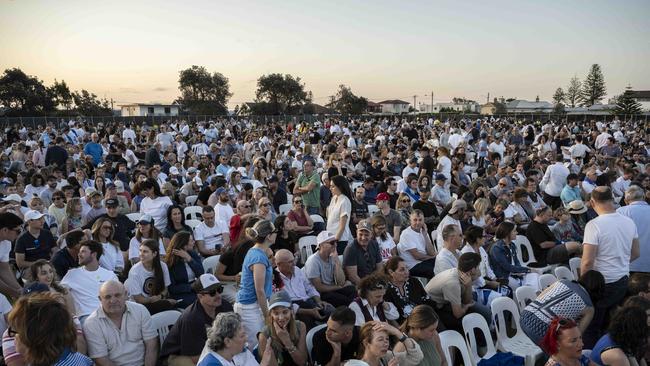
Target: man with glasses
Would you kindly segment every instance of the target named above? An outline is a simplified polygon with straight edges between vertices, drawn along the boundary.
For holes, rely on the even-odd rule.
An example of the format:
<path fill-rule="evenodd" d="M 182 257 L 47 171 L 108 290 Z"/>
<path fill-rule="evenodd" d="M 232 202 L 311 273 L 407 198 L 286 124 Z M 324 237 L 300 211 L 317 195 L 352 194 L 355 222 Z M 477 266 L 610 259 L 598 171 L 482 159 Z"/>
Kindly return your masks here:
<path fill-rule="evenodd" d="M 44 214 L 34 210 L 29 210 L 24 216 L 27 226 L 27 230 L 17 239 L 15 248 L 16 264 L 20 270 L 24 270 L 30 267 L 36 260 L 41 259 L 49 260 L 54 252 L 57 248 L 56 242 L 51 232 L 43 228 L 44 222 Z"/>
<path fill-rule="evenodd" d="M 170 331 L 161 347 L 161 357 L 168 357 L 168 366 L 175 366 L 196 365 L 207 338 L 206 329 L 211 326 L 217 314 L 232 311 L 232 305 L 226 301 L 222 299 L 223 288 L 218 279 L 213 274 L 202 274 L 192 285 L 193 291 L 197 293 L 197 300 L 185 309 Z"/>
<path fill-rule="evenodd" d="M 113 239 L 119 243 L 121 251 L 128 251 L 131 238 L 136 226 L 134 222 L 127 217 L 126 215 L 119 213 L 119 201 L 115 198 L 105 199 L 106 213 L 96 217 L 90 222 L 83 226 L 84 229 L 91 229 L 95 222 L 97 220 L 106 216 L 112 222 L 114 230 L 113 235 Z"/>
<path fill-rule="evenodd" d="M 8 212 L 0 212 L 0 292 L 10 298 L 16 298 L 20 296 L 22 289 L 16 280 L 15 274 L 9 263 L 9 259 L 12 246 L 12 242 L 16 240 L 21 231 L 23 220 L 15 214 Z M 7 207 L 6 205 L 3 209 Z"/>
<path fill-rule="evenodd" d="M 399 197 L 399 195 L 397 192 L 398 183 L 395 179 L 394 177 L 389 177 L 385 179 L 384 183 L 386 188 L 386 192 L 384 192 L 388 195 L 389 199 L 389 206 L 391 209 L 395 209 L 397 201 Z"/>
<path fill-rule="evenodd" d="M 319 214 L 320 206 L 320 182 L 319 175 L 315 169 L 315 161 L 312 159 L 304 159 L 303 164 L 303 170 L 298 177 L 293 192 L 294 196 L 301 196 L 304 204 L 309 214 Z"/>

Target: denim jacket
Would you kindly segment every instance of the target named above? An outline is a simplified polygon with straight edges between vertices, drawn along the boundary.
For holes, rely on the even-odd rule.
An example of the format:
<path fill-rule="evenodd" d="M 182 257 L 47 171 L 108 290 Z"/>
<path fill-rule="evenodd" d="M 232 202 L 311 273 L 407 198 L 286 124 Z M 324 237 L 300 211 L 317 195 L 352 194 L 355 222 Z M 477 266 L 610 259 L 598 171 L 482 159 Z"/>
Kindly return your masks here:
<path fill-rule="evenodd" d="M 490 248 L 489 257 L 490 264 L 497 278 L 502 279 L 506 279 L 510 277 L 511 273 L 526 273 L 531 272 L 529 268 L 522 266 L 517 257 L 517 250 L 515 245 L 506 245 L 503 240 L 499 240 Z"/>

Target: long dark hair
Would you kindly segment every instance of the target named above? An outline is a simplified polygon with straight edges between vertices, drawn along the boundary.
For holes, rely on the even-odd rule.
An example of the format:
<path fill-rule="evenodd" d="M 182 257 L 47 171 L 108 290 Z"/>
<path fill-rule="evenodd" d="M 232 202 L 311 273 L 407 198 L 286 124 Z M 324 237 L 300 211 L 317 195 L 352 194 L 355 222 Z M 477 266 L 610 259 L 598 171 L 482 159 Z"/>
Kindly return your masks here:
<path fill-rule="evenodd" d="M 331 178 L 330 179 L 331 183 L 335 185 L 341 192 L 344 195 L 352 202 L 353 198 L 349 183 L 345 177 L 338 175 Z"/>
<path fill-rule="evenodd" d="M 190 229 L 185 223 L 185 217 L 183 209 L 178 205 L 176 204 L 168 207 L 167 212 L 167 229 L 169 229 L 173 231 L 177 231 L 176 230 L 173 224 L 172 217 L 172 212 L 174 209 L 178 209 L 180 211 L 181 215 L 181 224 L 182 230 L 185 230 L 190 231 Z"/>
<path fill-rule="evenodd" d="M 141 189 L 144 190 L 148 190 L 152 187 L 154 189 L 154 193 L 156 197 L 162 197 L 163 195 L 161 191 L 160 187 L 155 179 L 151 178 L 147 178 L 145 181 L 141 182 Z"/>
<path fill-rule="evenodd" d="M 625 353 L 632 354 L 636 357 L 643 354 L 646 348 L 649 329 L 646 325 L 647 321 L 647 317 L 646 310 L 636 306 L 620 308 L 614 315 L 611 320 L 609 328 L 609 334 L 613 342 L 619 345 Z"/>
<path fill-rule="evenodd" d="M 179 231 L 173 235 L 166 249 L 166 255 L 164 260 L 168 267 L 169 268 L 173 267 L 179 259 L 178 255 L 173 254 L 173 249 L 181 250 L 189 242 L 191 237 L 191 233 L 187 231 Z"/>
<path fill-rule="evenodd" d="M 147 239 L 142 242 L 140 246 L 145 246 L 153 252 L 154 256 L 152 260 L 152 266 L 154 274 L 154 279 L 153 284 L 150 295 L 154 296 L 162 293 L 165 288 L 163 271 L 160 259 L 159 242 L 151 239 Z"/>

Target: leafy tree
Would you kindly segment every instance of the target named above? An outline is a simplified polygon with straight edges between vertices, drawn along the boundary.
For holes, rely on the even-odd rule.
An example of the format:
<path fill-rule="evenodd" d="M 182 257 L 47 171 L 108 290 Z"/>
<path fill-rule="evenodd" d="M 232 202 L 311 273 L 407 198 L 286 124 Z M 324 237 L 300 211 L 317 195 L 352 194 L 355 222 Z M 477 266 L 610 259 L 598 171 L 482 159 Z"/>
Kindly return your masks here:
<path fill-rule="evenodd" d="M 104 99 L 100 100 L 95 94 L 82 89 L 80 92 L 72 92 L 72 97 L 78 114 L 85 116 L 109 116 L 113 113 L 108 100 Z"/>
<path fill-rule="evenodd" d="M 342 84 L 341 84 L 332 104 L 331 103 L 331 107 L 337 111 L 343 114 L 354 115 L 358 115 L 364 113 L 368 105 L 368 101 L 366 98 L 354 95 L 350 88 Z"/>
<path fill-rule="evenodd" d="M 623 94 L 618 97 L 616 101 L 616 106 L 614 109 L 614 113 L 617 114 L 633 115 L 642 113 L 642 105 L 633 98 L 633 91 L 631 90 L 631 86 L 628 86 Z"/>
<path fill-rule="evenodd" d="M 603 99 L 606 94 L 606 90 L 604 78 L 600 66 L 597 64 L 593 64 L 582 86 L 582 94 L 583 104 L 588 107 L 598 103 Z"/>
<path fill-rule="evenodd" d="M 41 81 L 37 77 L 28 75 L 18 68 L 6 69 L 0 80 L 0 105 L 4 106 L 6 115 L 11 116 L 32 116 L 45 114 L 54 111 L 55 107 L 51 94 Z"/>
<path fill-rule="evenodd" d="M 229 80 L 223 75 L 217 72 L 210 74 L 205 67 L 194 65 L 189 68 L 179 72 L 179 88 L 181 95 L 177 100 L 184 108 L 194 114 L 213 115 L 223 115 L 227 114 L 227 103 L 232 94 L 229 89 Z"/>
<path fill-rule="evenodd" d="M 555 104 L 563 104 L 565 101 L 565 94 L 562 88 L 560 87 L 558 87 L 555 92 L 553 96 L 553 100 Z"/>
<path fill-rule="evenodd" d="M 505 114 L 507 113 L 507 109 L 505 103 L 499 102 L 500 101 L 496 101 L 493 103 L 495 106 L 495 110 L 494 114 L 501 115 L 501 114 Z"/>
<path fill-rule="evenodd" d="M 305 90 L 305 85 L 301 81 L 300 77 L 295 78 L 289 74 L 271 73 L 273 74 L 264 75 L 259 78 L 257 82 L 257 87 L 256 94 L 257 102 L 263 102 L 268 104 L 271 108 L 271 114 L 282 114 L 295 112 L 302 104 L 310 102 L 309 94 Z"/>
<path fill-rule="evenodd" d="M 74 101 L 73 99 L 73 95 L 65 81 L 58 82 L 55 78 L 54 84 L 48 88 L 49 91 L 53 98 L 53 101 L 57 107 L 60 107 L 67 111 L 71 110 Z"/>
<path fill-rule="evenodd" d="M 462 97 L 454 97 L 453 99 L 452 97 L 452 102 L 455 104 L 476 104 L 476 101 Z"/>
<path fill-rule="evenodd" d="M 580 104 L 582 100 L 581 92 L 582 88 L 582 84 L 580 80 L 575 75 L 571 79 L 565 95 L 565 100 L 568 105 L 573 108 Z"/>

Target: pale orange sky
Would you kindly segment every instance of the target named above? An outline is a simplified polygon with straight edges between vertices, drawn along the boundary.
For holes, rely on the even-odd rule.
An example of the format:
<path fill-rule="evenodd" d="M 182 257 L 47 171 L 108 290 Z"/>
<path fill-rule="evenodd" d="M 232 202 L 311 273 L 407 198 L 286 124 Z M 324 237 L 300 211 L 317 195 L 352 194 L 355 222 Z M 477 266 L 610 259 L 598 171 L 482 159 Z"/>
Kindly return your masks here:
<path fill-rule="evenodd" d="M 181 2 L 155 1 L 0 1 L 0 68 L 18 67 L 50 84 L 56 79 L 64 79 L 73 90 L 87 89 L 102 97 L 113 98 L 117 104 L 140 102 L 172 102 L 178 95 L 178 71 L 196 64 L 229 77 L 232 93 L 230 107 L 253 100 L 258 76 L 278 72 L 300 76 L 319 104 L 324 104 L 342 82 L 356 93 L 375 101 L 394 99 L 429 101 L 433 89 L 436 101 L 447 101 L 454 97 L 465 97 L 485 102 L 486 95 L 549 100 L 558 86 L 565 88 L 574 73 L 583 80 L 592 63 L 600 63 L 605 77 L 609 97 L 620 93 L 629 82 L 635 89 L 650 89 L 650 21 L 650 2 L 642 0 L 627 1 L 565 1 L 553 0 L 541 2 L 503 1 L 418 1 L 401 4 L 393 1 L 354 2 L 350 1 L 203 1 Z"/>

